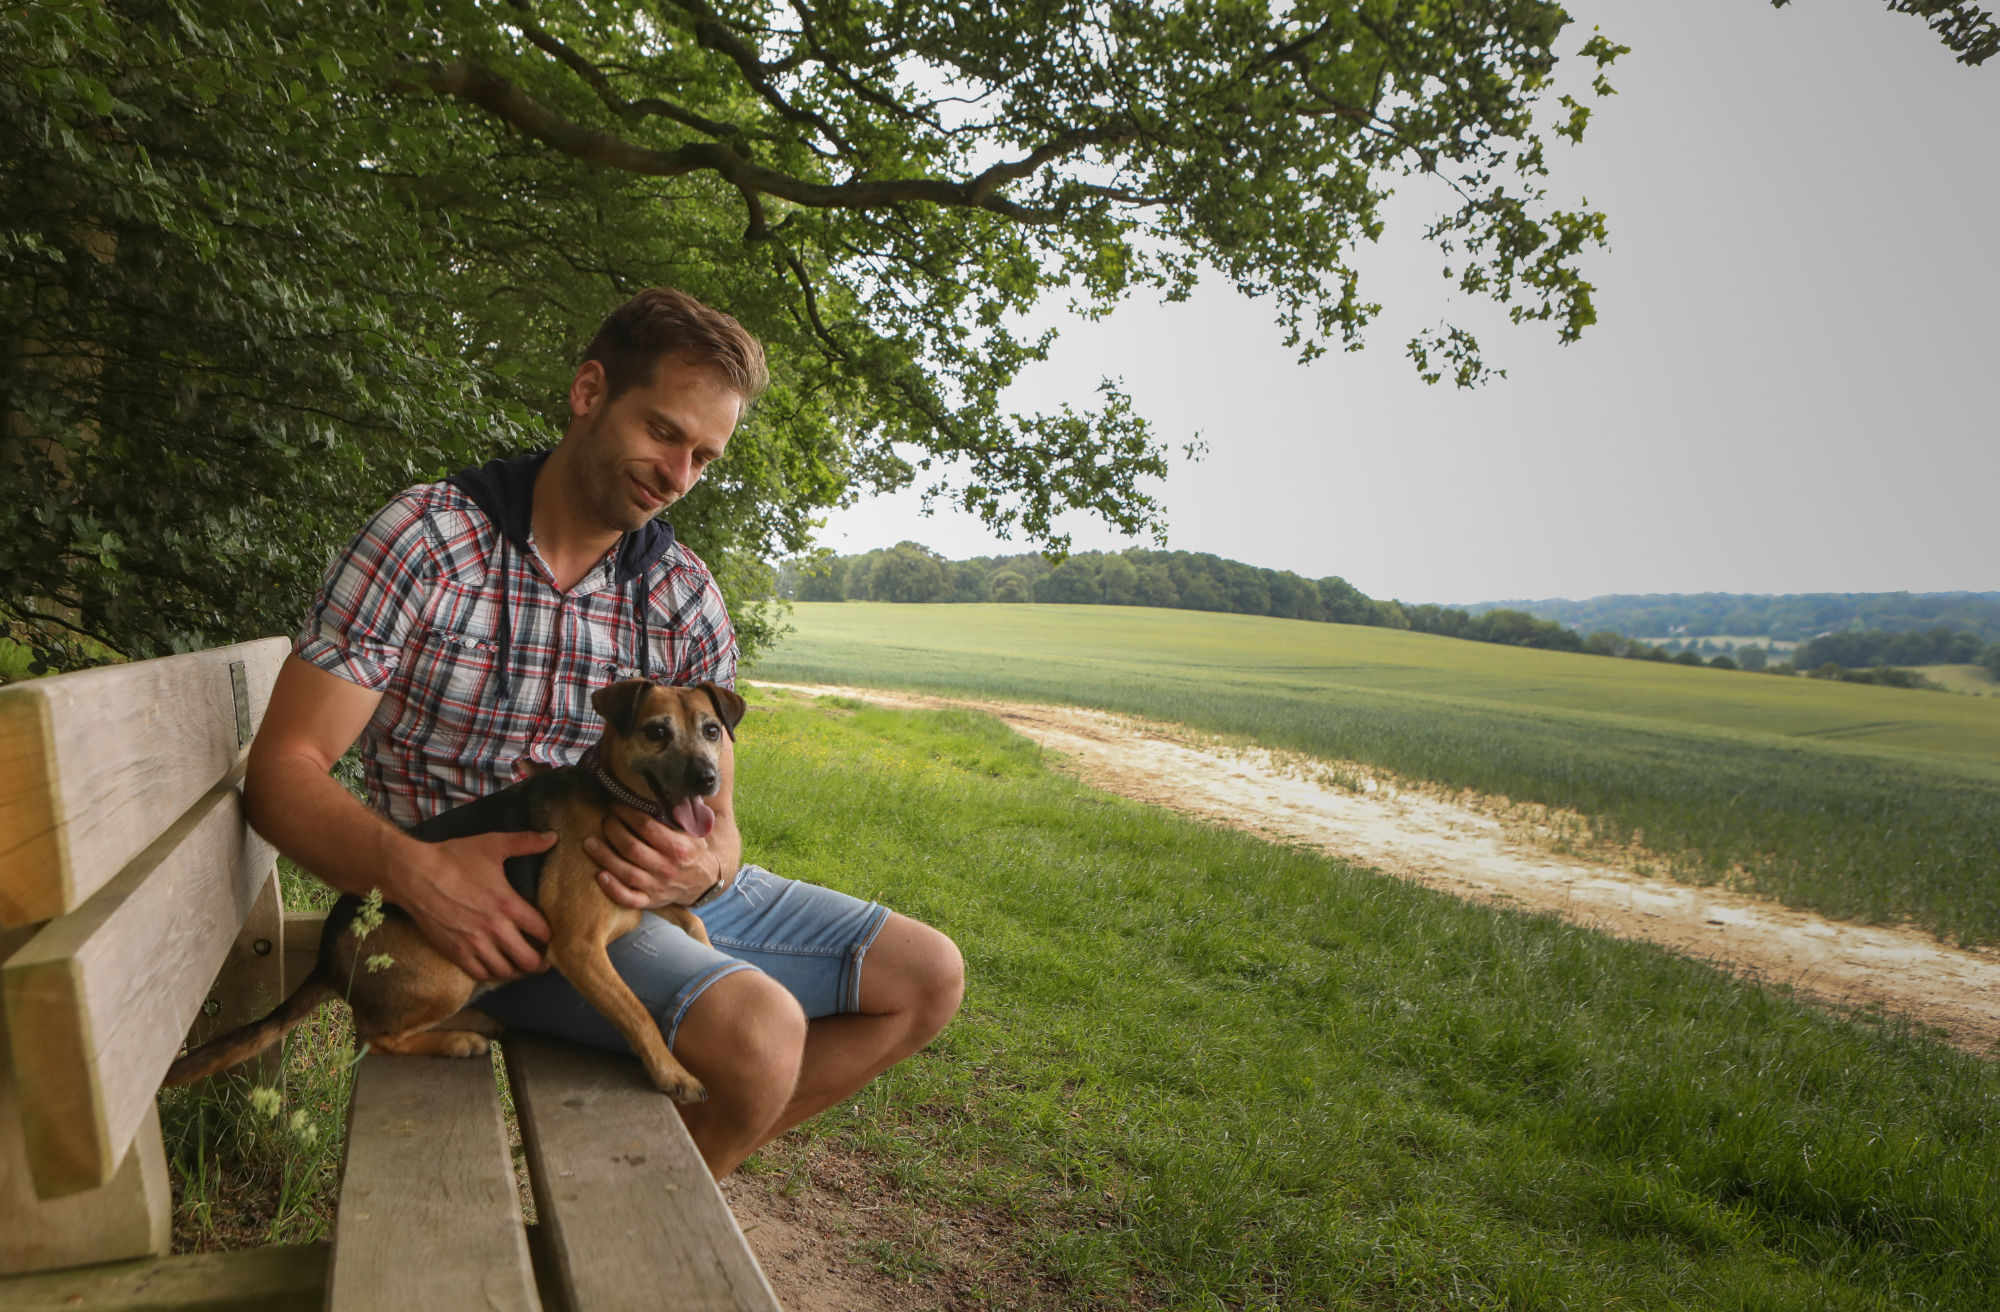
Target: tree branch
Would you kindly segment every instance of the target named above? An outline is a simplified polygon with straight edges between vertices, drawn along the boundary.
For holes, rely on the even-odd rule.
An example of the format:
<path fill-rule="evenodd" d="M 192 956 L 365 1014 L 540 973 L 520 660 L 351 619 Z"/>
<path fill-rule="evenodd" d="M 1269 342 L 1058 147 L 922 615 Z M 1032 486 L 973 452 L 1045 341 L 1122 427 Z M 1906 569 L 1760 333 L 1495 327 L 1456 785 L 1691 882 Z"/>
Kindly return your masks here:
<path fill-rule="evenodd" d="M 618 95 L 603 70 L 534 21 L 530 0 L 511 0 L 512 6 L 523 15 L 510 21 L 535 46 L 561 63 L 592 88 L 607 108 L 624 121 L 634 123 L 647 116 L 663 117 L 713 137 L 736 140 L 744 138 L 744 131 L 735 125 L 706 118 L 686 108 L 654 96 L 629 102 Z"/>
<path fill-rule="evenodd" d="M 769 78 L 770 67 L 762 62 L 757 53 L 718 15 L 700 0 L 668 0 L 693 18 L 697 43 L 704 48 L 723 55 L 735 63 L 746 82 L 769 104 L 788 120 L 812 126 L 843 152 L 853 154 L 852 147 L 832 124 L 818 114 L 792 105 Z"/>
<path fill-rule="evenodd" d="M 920 201 L 952 208 L 982 209 L 1025 224 L 1042 225 L 1061 221 L 1063 211 L 1022 206 L 996 194 L 1005 183 L 1027 176 L 1050 161 L 1087 145 L 1117 143 L 1130 137 L 1105 130 L 1084 130 L 1063 135 L 1018 161 L 994 165 L 968 183 L 934 178 L 869 180 L 840 184 L 814 183 L 762 166 L 722 142 L 692 142 L 673 150 L 655 150 L 576 123 L 554 113 L 501 74 L 477 62 L 462 60 L 447 64 L 406 64 L 391 90 L 423 89 L 473 104 L 550 147 L 591 163 L 648 176 L 673 177 L 704 171 L 713 172 L 736 187 L 816 209 L 867 209 Z"/>

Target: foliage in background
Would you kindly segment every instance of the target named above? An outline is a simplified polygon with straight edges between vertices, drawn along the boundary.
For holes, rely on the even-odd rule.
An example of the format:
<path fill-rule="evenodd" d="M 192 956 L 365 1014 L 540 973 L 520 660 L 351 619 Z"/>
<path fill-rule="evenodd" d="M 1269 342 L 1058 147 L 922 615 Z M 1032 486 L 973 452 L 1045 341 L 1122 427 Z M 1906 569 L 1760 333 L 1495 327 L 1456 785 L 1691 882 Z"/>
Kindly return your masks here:
<path fill-rule="evenodd" d="M 291 628 L 331 551 L 387 493 L 505 450 L 546 442 L 568 370 L 601 313 L 643 285 L 674 283 L 734 312 L 769 343 L 779 387 L 676 522 L 740 601 L 769 592 L 768 560 L 804 549 L 813 512 L 863 492 L 918 481 L 1005 529 L 1061 544 L 1052 516 L 1080 507 L 1129 532 L 1160 527 L 1144 481 L 1165 471 L 1165 448 L 1108 380 L 1094 404 L 1037 415 L 1010 414 L 1001 392 L 1052 340 L 1022 326 L 1045 301 L 1101 314 L 1134 292 L 1180 298 L 1206 275 L 1266 301 L 1299 355 L 1359 346 L 1377 309 L 1358 286 L 1353 255 L 1380 233 L 1390 188 L 1408 186 L 1436 208 L 1426 233 L 1457 289 L 1573 340 L 1595 317 L 1581 261 L 1604 238 L 1603 216 L 1549 197 L 1546 140 L 1580 138 L 1619 46 L 1599 34 L 1562 46 L 1582 74 L 1566 91 L 1554 80 L 1566 13 L 1548 0 L 1441 6 L 1424 0 L 1229 0 L 1197 6 L 757 3 L 753 1 L 337 0 L 302 7 L 245 0 L 41 0 L 0 14 L 0 437 L 0 461 L 19 510 L 0 532 L 0 628 L 48 669 Z M 1423 375 L 1475 382 L 1488 371 L 1472 334 L 1445 323 L 1406 345 Z M 1990 20 L 1972 5 L 1890 2 L 1923 17 L 1970 63 L 1985 57 Z M 746 610 L 752 649 L 768 630 Z"/>

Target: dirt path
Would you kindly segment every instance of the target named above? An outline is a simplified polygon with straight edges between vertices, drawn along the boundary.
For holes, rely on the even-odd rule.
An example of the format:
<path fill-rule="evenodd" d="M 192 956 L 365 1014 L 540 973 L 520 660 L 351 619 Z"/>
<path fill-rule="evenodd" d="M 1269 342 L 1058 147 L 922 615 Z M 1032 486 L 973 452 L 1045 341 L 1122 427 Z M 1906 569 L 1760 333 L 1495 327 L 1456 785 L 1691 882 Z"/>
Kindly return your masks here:
<path fill-rule="evenodd" d="M 1094 787 L 1278 840 L 1297 843 L 1470 899 L 1557 914 L 1621 937 L 1647 940 L 1840 1007 L 1875 1007 L 1936 1027 L 1956 1046 L 1988 1057 L 2000 1052 L 2000 953 L 1952 948 L 1921 932 L 1837 922 L 1740 894 L 1649 877 L 1630 868 L 1665 864 L 1628 851 L 1616 865 L 1563 851 L 1565 836 L 1584 832 L 1577 818 L 1396 779 L 1366 766 L 1230 746 L 1185 728 L 1070 707 L 988 702 L 846 687 L 762 684 L 817 695 L 840 695 L 900 708 L 966 707 L 988 711 L 1061 757 L 1069 770 Z"/>

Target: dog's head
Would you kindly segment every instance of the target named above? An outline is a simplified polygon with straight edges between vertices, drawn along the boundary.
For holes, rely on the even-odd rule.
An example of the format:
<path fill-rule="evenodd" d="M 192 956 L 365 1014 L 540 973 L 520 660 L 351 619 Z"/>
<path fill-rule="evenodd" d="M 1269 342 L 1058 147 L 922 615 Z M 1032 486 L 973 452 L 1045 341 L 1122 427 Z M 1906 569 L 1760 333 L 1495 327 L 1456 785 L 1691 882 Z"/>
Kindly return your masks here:
<path fill-rule="evenodd" d="M 592 694 L 592 704 L 606 723 L 598 757 L 619 781 L 639 796 L 656 798 L 660 807 L 676 826 L 696 837 L 706 837 L 715 819 L 705 801 L 720 789 L 720 753 L 747 709 L 742 698 L 731 690 L 712 683 L 680 688 L 633 678 L 609 685 Z"/>

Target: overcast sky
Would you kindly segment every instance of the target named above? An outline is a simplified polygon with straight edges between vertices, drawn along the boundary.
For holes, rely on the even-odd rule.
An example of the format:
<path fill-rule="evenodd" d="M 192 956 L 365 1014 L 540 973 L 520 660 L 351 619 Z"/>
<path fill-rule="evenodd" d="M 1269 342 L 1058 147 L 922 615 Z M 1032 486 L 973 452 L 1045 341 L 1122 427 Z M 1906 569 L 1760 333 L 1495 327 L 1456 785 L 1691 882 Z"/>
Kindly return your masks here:
<path fill-rule="evenodd" d="M 1472 392 L 1420 383 L 1400 351 L 1403 340 L 1452 310 L 1432 252 L 1409 235 L 1370 255 L 1363 294 L 1386 305 L 1365 351 L 1296 365 L 1265 308 L 1216 285 L 1182 306 L 1131 303 L 1102 324 L 1066 326 L 1054 360 L 1009 394 L 1020 410 L 1089 403 L 1099 375 L 1119 376 L 1170 447 L 1199 431 L 1210 453 L 1155 487 L 1169 516 L 1169 545 L 1317 577 L 1338 573 L 1372 596 L 1445 603 L 1635 592 L 1923 591 L 2000 588 L 2000 358 L 2000 65 L 1962 66 L 1916 19 L 1888 12 L 1880 0 L 1802 0 L 1779 12 L 1760 0 L 1676 0 L 1672 5 L 1577 0 L 1563 47 L 1572 52 L 1596 25 L 1632 50 L 1611 71 L 1618 95 L 1600 103 L 1581 147 L 1550 137 L 1552 200 L 1586 199 L 1609 216 L 1612 246 L 1590 260 L 1600 322 L 1567 349 L 1543 326 L 1486 330 L 1486 354 L 1510 376 Z M 913 492 L 832 513 L 819 541 L 846 554 L 913 538 L 953 558 L 1019 550 L 948 507 L 922 518 Z M 1088 519 L 1065 520 L 1079 550 L 1131 545 Z M 1564 62 L 1573 84 L 1586 64 Z"/>

